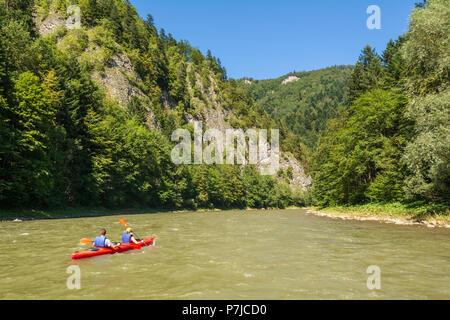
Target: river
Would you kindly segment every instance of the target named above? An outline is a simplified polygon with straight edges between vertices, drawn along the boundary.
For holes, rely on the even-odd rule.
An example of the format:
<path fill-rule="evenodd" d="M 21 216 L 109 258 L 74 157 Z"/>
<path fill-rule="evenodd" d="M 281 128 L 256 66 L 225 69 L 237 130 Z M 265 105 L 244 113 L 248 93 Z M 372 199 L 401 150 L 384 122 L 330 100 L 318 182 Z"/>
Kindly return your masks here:
<path fill-rule="evenodd" d="M 311 215 L 300 209 L 296 210 L 163 213 L 89 218 L 0 223 L 0 299 L 308 299 L 450 299 L 450 231 L 445 229 L 430 229 L 418 226 L 400 226 L 375 222 L 344 221 Z M 118 241 L 124 228 L 117 221 L 123 217 L 141 236 L 157 235 L 156 247 L 76 261 L 70 259 L 70 253 L 87 247 L 79 244 L 79 238 L 96 236 L 100 228 L 106 228 L 112 241 Z M 68 290 L 67 283 L 69 266 L 78 266 L 81 274 L 79 290 Z M 368 266 L 379 266 L 381 289 L 368 290 Z"/>

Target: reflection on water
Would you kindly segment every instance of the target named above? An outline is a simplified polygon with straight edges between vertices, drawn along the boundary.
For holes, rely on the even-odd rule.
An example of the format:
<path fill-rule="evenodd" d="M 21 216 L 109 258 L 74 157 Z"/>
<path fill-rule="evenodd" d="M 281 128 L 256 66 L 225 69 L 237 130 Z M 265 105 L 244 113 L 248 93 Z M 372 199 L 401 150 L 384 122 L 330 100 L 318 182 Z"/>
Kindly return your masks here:
<path fill-rule="evenodd" d="M 0 299 L 450 299 L 450 231 L 443 229 L 432 230 L 415 226 L 398 226 L 373 222 L 341 221 L 308 215 L 303 209 L 280 211 L 239 211 L 196 213 L 168 213 L 125 216 L 126 221 L 142 236 L 157 235 L 157 247 L 82 260 L 70 261 L 71 252 L 87 247 L 77 243 L 83 237 L 94 238 L 100 228 L 106 228 L 112 241 L 118 241 L 123 231 L 117 216 L 63 220 L 36 221 L 0 224 Z M 79 265 L 81 272 L 81 290 L 68 290 L 66 284 L 68 276 L 65 269 L 72 264 Z M 367 266 L 375 265 L 381 267 L 381 290 L 370 291 L 367 287 Z"/>

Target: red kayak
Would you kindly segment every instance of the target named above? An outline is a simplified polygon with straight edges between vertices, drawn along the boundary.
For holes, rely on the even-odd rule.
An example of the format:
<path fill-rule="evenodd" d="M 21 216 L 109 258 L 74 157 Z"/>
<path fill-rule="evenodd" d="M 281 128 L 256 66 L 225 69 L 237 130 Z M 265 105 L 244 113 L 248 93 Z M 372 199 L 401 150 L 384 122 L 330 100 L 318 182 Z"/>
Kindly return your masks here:
<path fill-rule="evenodd" d="M 155 246 L 155 237 L 147 238 L 143 239 L 144 243 L 140 244 L 128 243 L 122 243 L 115 248 L 116 249 L 110 248 L 98 248 L 96 247 L 80 251 L 74 252 L 72 255 L 72 259 L 80 259 L 109 254 L 113 254 L 127 251 L 132 250 L 138 250 L 146 246 Z"/>

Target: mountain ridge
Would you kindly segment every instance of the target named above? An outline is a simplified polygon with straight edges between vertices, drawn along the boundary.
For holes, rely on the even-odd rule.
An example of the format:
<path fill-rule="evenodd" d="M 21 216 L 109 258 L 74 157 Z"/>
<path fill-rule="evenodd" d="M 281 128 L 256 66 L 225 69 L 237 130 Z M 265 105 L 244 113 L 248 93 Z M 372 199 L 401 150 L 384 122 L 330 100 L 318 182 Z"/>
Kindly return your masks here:
<path fill-rule="evenodd" d="M 301 142 L 311 149 L 315 149 L 319 136 L 325 128 L 328 121 L 336 116 L 338 112 L 346 103 L 346 87 L 353 69 L 352 65 L 343 65 L 339 66 L 332 66 L 316 70 L 299 72 L 292 72 L 273 79 L 259 80 L 244 78 L 238 80 L 239 86 L 250 93 L 257 106 L 264 109 L 270 115 L 284 124 L 300 138 Z"/>

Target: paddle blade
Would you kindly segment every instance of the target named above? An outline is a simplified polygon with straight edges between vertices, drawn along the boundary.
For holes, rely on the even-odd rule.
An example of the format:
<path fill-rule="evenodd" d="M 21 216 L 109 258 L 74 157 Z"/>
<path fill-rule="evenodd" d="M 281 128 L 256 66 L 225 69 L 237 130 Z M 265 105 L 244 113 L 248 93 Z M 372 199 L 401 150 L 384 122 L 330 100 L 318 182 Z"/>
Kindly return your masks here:
<path fill-rule="evenodd" d="M 128 225 L 123 219 L 119 219 L 119 224 L 120 222 L 123 226 L 128 227 Z"/>
<path fill-rule="evenodd" d="M 80 240 L 80 243 L 84 244 L 93 243 L 93 240 L 85 238 L 84 238 Z"/>

